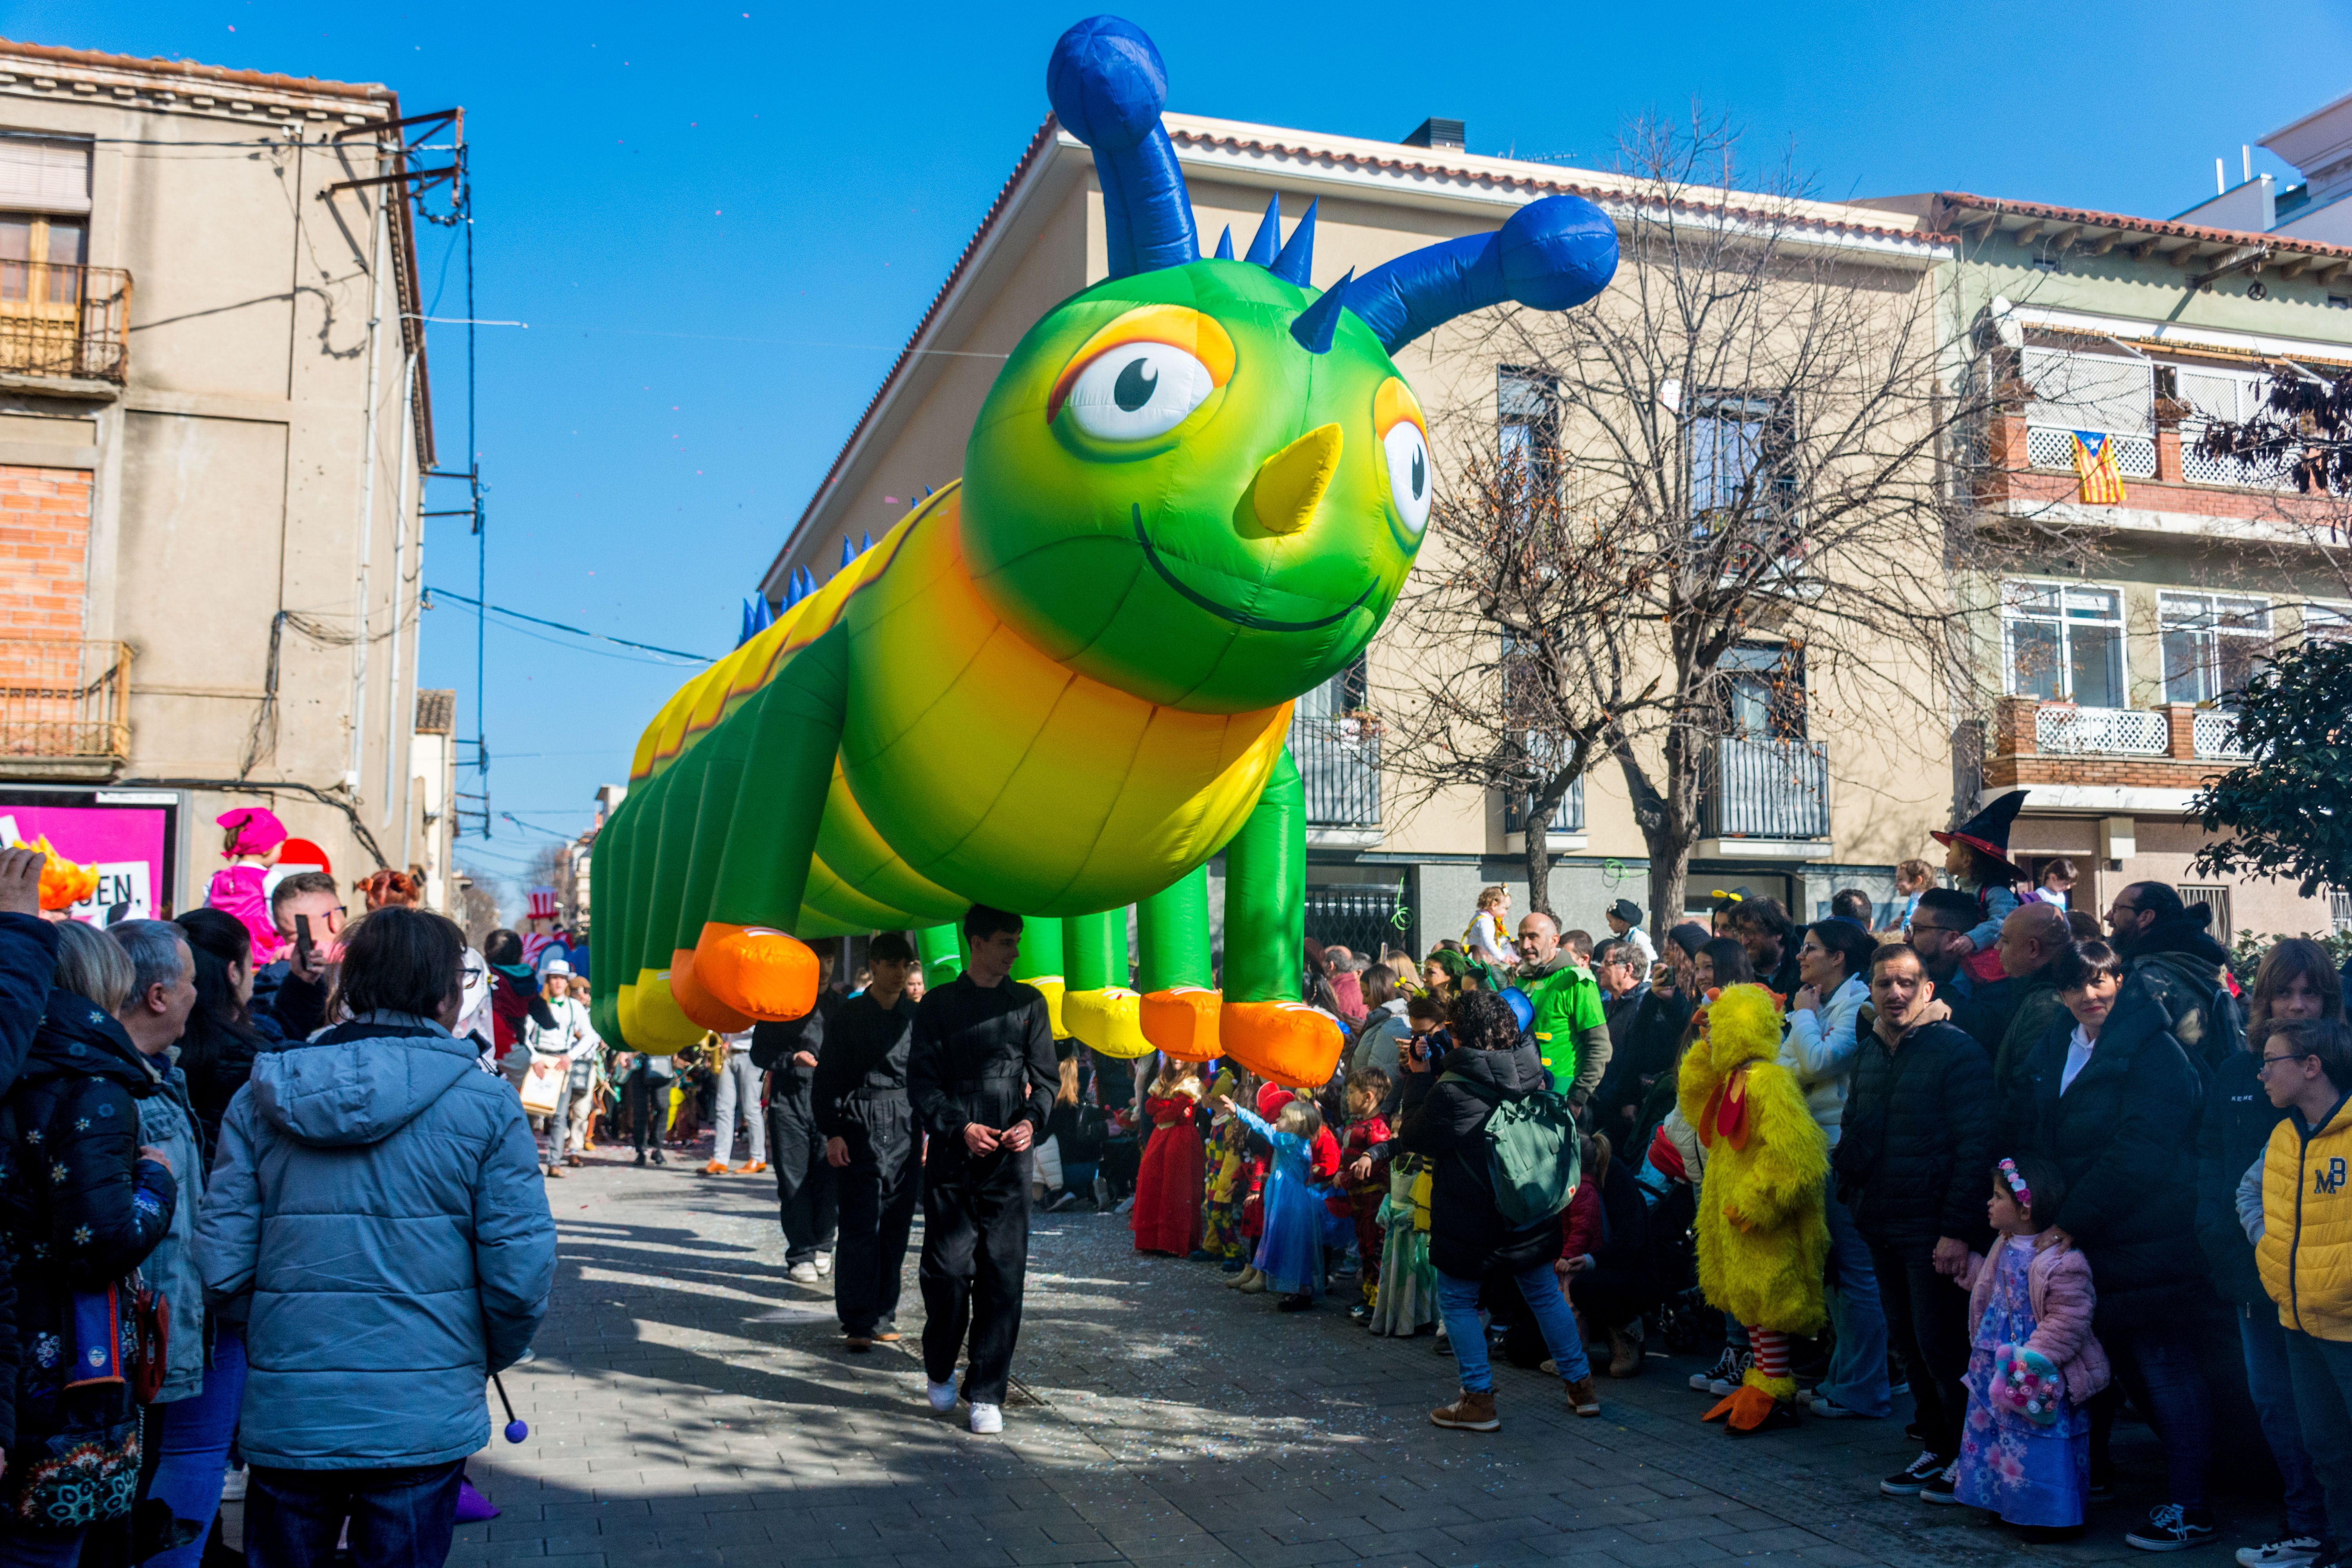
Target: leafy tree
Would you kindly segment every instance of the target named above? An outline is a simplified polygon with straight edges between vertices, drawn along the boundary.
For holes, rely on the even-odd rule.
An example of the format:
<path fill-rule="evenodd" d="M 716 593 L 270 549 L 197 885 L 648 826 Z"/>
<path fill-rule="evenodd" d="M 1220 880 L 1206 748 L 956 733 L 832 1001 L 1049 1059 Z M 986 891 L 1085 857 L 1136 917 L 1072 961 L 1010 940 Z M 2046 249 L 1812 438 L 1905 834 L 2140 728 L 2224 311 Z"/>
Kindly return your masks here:
<path fill-rule="evenodd" d="M 2305 897 L 2315 896 L 2324 887 L 2352 888 L 2352 642 L 2314 638 L 2284 654 L 2250 680 L 2236 700 L 2237 739 L 2250 760 L 2208 783 L 2189 806 L 2209 833 L 2227 834 L 2201 847 L 2193 865 L 2199 872 L 2295 878 Z"/>

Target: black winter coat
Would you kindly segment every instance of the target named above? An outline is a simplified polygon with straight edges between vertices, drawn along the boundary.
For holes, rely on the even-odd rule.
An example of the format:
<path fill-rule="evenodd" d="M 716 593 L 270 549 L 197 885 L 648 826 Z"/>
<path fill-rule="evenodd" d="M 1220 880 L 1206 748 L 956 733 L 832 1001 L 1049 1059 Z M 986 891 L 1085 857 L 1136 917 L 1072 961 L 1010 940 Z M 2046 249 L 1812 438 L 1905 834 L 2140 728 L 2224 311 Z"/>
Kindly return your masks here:
<path fill-rule="evenodd" d="M 1614 1141 L 1626 1140 L 1633 1130 L 1632 1118 L 1659 1079 L 1672 1079 L 1678 1044 L 1692 1010 L 1689 1001 L 1678 994 L 1659 994 L 1644 985 L 1627 1004 L 1607 1015 L 1616 1049 L 1593 1101 L 1594 1122 Z M 1629 1150 L 1638 1161 L 1640 1149 Z"/>
<path fill-rule="evenodd" d="M 2181 1218 L 2197 1213 L 2196 1166 L 2191 1158 L 2207 1090 L 2205 1076 L 2171 1033 L 2159 1006 L 2141 1005 L 2126 1016 L 2119 1007 L 2110 1014 L 2085 1066 L 2062 1095 L 2060 1088 L 2074 1022 L 2069 1016 L 2054 1023 L 2024 1067 L 2005 1116 L 2017 1144 L 2056 1163 L 2068 1185 L 2054 1213 L 2036 1217 L 2068 1233 L 2086 1257 L 2098 1291 L 2095 1328 L 2100 1332 L 2185 1320 L 2213 1303 L 2207 1258 L 2183 1234 Z"/>
<path fill-rule="evenodd" d="M 1986 1211 L 1994 1152 L 1994 1110 L 1991 1060 L 1976 1038 L 1947 1021 L 1916 1027 L 1892 1055 L 1874 1030 L 1864 1025 L 1839 1142 L 1832 1153 L 1839 1191 L 1862 1235 L 1874 1247 L 1910 1253 L 1929 1250 L 1939 1238 L 1955 1237 L 1981 1252 L 1992 1237 Z"/>
<path fill-rule="evenodd" d="M 1455 1049 L 1447 1054 L 1442 1073 L 1406 1073 L 1401 1127 L 1392 1144 L 1397 1151 L 1423 1155 L 1433 1160 L 1430 1243 L 1432 1262 L 1441 1273 L 1476 1279 L 1496 1268 L 1516 1272 L 1559 1257 L 1563 1238 L 1559 1219 L 1552 1215 L 1526 1227 L 1512 1227 L 1498 1212 L 1493 1192 L 1490 1147 L 1484 1131 L 1495 1103 L 1552 1088 L 1552 1079 L 1531 1042 L 1509 1050 Z"/>
<path fill-rule="evenodd" d="M 25 1066 L 0 1112 L 13 1178 L 0 1188 L 0 1230 L 19 1264 L 16 1317 L 24 1364 L 16 1382 L 14 1437 L 6 1446 L 11 1480 L 88 1441 L 117 1452 L 136 1413 L 128 1384 L 101 1384 L 68 1391 L 76 1293 L 100 1292 L 125 1281 L 168 1233 L 179 1191 L 173 1172 L 140 1157 L 140 1100 L 168 1091 L 157 1062 L 140 1054 L 112 1018 L 81 995 L 54 990 Z M 119 1517 L 109 1498 L 99 1517 Z"/>
<path fill-rule="evenodd" d="M 2255 1054 L 2241 1048 L 2210 1075 L 2198 1136 L 2196 1234 L 2211 1269 L 2215 1289 L 2231 1300 L 2268 1308 L 2271 1300 L 2261 1280 L 2253 1249 L 2243 1230 L 2236 1208 L 2237 1185 L 2249 1167 L 2264 1155 L 2272 1131 L 2288 1112 L 2272 1105 L 2257 1076 L 2259 1061 Z"/>
<path fill-rule="evenodd" d="M 7 1094 L 26 1066 L 46 1010 L 58 943 L 54 926 L 37 916 L 0 912 L 0 1097 Z M 16 1247 L 0 1229 L 0 1394 L 16 1387 L 21 1352 L 16 1310 Z M 0 1136 L 0 1195 L 16 1191 L 19 1184 L 13 1137 Z M 0 1397 L 0 1452 L 16 1447 L 16 1415 L 13 1397 Z"/>

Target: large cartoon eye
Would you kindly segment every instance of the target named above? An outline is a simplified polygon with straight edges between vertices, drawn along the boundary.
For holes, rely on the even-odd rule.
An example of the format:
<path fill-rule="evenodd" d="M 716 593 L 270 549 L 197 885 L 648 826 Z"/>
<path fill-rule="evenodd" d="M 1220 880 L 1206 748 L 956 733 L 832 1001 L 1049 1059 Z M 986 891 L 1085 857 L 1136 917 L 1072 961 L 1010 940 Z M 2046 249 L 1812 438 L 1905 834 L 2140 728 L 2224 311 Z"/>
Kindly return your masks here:
<path fill-rule="evenodd" d="M 1430 455 L 1421 427 L 1412 419 L 1399 419 L 1383 436 L 1392 497 L 1401 519 L 1408 532 L 1417 537 L 1425 528 L 1431 508 Z"/>
<path fill-rule="evenodd" d="M 1207 366 L 1192 353 L 1169 343 L 1142 341 L 1118 343 L 1098 354 L 1072 382 L 1064 405 L 1079 431 L 1106 441 L 1134 441 L 1161 435 L 1176 426 L 1207 398 L 1217 384 Z"/>

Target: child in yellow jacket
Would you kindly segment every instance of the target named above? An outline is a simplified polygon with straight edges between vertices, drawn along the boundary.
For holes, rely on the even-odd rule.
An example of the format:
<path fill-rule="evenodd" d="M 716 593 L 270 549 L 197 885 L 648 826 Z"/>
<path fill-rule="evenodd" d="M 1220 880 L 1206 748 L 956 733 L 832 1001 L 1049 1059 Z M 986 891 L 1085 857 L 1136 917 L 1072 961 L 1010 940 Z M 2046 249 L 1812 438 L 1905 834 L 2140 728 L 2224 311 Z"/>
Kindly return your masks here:
<path fill-rule="evenodd" d="M 1829 1244 L 1823 1201 L 1829 1146 L 1794 1077 L 1776 1060 L 1781 1036 L 1780 1014 L 1765 987 L 1748 984 L 1726 988 L 1708 1008 L 1700 1037 L 1685 1057 L 1678 1078 L 1678 1107 L 1707 1151 L 1696 1222 L 1699 1281 L 1706 1299 L 1748 1327 L 1754 1360 L 1740 1386 L 1706 1414 L 1705 1420 L 1723 1417 L 1735 1436 L 1794 1425 L 1795 1384 L 1789 1368 L 1789 1336 L 1815 1331 L 1824 1321 L 1823 1274 Z"/>

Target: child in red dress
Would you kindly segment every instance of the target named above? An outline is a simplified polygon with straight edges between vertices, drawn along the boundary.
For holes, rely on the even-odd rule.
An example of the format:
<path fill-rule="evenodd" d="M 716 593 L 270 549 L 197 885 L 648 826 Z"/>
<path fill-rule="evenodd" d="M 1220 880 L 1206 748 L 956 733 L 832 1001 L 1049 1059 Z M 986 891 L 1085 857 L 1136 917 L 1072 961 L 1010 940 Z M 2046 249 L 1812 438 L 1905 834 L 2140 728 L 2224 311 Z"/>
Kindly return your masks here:
<path fill-rule="evenodd" d="M 1201 1246 L 1204 1149 L 1193 1116 L 1203 1094 L 1197 1064 L 1170 1059 L 1147 1093 L 1145 1110 L 1153 1129 L 1140 1163 L 1131 1219 L 1136 1249 L 1186 1258 Z"/>

